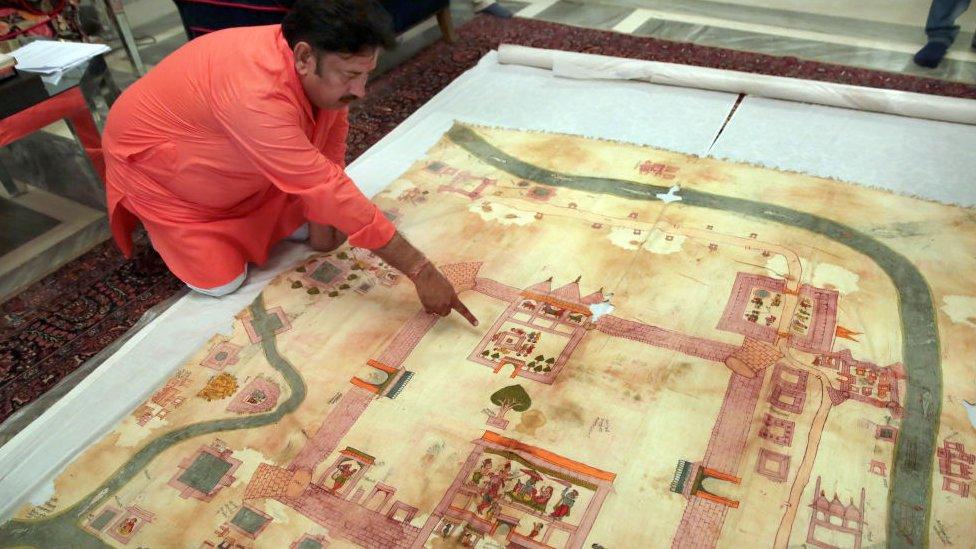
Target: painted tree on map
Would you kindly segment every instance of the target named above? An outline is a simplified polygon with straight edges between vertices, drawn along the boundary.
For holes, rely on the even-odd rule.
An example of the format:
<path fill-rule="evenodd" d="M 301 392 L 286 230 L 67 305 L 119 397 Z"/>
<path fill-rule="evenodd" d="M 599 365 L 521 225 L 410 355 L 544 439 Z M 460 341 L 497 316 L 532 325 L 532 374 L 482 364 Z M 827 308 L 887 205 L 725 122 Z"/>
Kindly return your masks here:
<path fill-rule="evenodd" d="M 532 402 L 529 396 L 521 385 L 512 385 L 499 390 L 492 394 L 490 398 L 491 402 L 500 407 L 495 416 L 499 420 L 503 420 L 505 415 L 512 410 L 519 412 L 527 411 L 531 406 Z"/>

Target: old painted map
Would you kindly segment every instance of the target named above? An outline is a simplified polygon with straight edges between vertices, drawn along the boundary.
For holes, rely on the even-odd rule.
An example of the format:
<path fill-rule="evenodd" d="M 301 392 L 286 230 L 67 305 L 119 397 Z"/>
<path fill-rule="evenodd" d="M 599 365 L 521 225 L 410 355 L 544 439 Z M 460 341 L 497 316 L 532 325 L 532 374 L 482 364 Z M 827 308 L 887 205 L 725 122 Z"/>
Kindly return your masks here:
<path fill-rule="evenodd" d="M 73 460 L 55 482 L 56 495 L 43 505 L 28 507 L 0 528 L 0 545 L 157 547 L 382 548 L 498 547 L 542 548 L 971 546 L 976 536 L 976 427 L 976 213 L 832 181 L 619 143 L 459 125 L 376 199 L 389 216 L 441 266 L 482 325 L 422 313 L 410 282 L 368 253 L 347 248 L 311 258 L 282 274 L 237 318 L 233 333 L 216 335 L 113 431 Z"/>

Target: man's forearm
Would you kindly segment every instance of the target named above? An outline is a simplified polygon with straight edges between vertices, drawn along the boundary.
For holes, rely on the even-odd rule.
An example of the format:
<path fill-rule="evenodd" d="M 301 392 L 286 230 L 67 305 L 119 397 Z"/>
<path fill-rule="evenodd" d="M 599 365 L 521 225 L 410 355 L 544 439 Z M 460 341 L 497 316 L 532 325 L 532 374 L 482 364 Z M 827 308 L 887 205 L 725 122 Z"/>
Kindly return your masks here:
<path fill-rule="evenodd" d="M 397 231 L 386 245 L 373 251 L 378 256 L 388 264 L 405 274 L 411 279 L 415 278 L 424 267 L 429 264 L 429 260 L 415 247 L 408 241 Z"/>
<path fill-rule="evenodd" d="M 414 283 L 419 298 L 427 313 L 443 316 L 448 316 L 453 309 L 475 326 L 479 325 L 477 319 L 458 298 L 456 290 L 451 283 L 422 253 L 405 239 L 400 233 L 396 232 L 388 244 L 372 251 L 388 264 L 402 272 Z"/>

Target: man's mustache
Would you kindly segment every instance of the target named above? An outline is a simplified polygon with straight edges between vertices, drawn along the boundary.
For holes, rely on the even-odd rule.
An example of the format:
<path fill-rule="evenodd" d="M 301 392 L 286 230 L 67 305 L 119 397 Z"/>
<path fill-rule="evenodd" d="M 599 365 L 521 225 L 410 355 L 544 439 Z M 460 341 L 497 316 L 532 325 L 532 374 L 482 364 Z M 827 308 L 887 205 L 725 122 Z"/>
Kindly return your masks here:
<path fill-rule="evenodd" d="M 338 101 L 344 104 L 348 104 L 353 102 L 359 99 L 359 97 L 354 95 L 343 95 Z"/>

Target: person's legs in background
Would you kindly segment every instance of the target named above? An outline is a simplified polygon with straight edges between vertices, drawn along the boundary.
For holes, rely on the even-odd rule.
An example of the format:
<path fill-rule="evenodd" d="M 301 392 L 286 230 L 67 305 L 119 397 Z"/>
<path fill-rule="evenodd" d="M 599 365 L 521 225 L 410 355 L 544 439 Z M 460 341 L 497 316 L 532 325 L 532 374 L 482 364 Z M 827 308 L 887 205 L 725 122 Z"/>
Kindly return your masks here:
<path fill-rule="evenodd" d="M 506 18 L 512 17 L 512 13 L 507 9 L 500 5 L 494 0 L 472 0 L 475 12 L 486 13 L 497 17 Z"/>
<path fill-rule="evenodd" d="M 925 30 L 928 41 L 926 45 L 916 53 L 914 59 L 915 63 L 923 67 L 934 68 L 940 63 L 957 36 L 960 28 L 955 22 L 958 17 L 968 9 L 971 0 L 933 0 L 927 18 Z M 976 48 L 976 38 L 973 43 Z"/>

